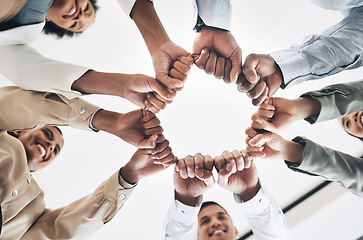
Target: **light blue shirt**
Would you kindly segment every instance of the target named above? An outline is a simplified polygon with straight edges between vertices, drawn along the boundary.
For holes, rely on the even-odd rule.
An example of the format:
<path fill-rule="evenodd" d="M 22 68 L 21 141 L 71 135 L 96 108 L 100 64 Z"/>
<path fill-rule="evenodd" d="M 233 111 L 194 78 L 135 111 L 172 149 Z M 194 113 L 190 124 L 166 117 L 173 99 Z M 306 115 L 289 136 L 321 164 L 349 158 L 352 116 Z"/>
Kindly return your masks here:
<path fill-rule="evenodd" d="M 320 79 L 337 73 L 344 70 L 353 69 L 363 66 L 363 0 L 325 0 L 310 0 L 311 2 L 324 8 L 341 11 L 346 17 L 342 21 L 331 27 L 319 35 L 312 35 L 305 38 L 301 44 L 294 45 L 289 49 L 274 52 L 270 54 L 275 60 L 281 69 L 284 81 L 281 87 L 292 86 L 305 81 L 315 79 Z"/>
<path fill-rule="evenodd" d="M 231 22 L 232 6 L 229 0 L 193 0 L 194 7 L 193 16 L 194 22 L 196 25 L 198 15 L 202 19 L 204 23 L 208 26 L 214 27 L 231 31 Z"/>

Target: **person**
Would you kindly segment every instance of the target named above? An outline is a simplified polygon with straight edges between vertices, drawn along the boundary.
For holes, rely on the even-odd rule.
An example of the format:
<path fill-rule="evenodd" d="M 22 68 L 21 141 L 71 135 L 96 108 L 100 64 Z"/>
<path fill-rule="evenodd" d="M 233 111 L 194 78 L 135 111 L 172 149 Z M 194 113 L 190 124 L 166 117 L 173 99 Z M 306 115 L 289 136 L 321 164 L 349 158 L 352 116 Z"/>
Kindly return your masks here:
<path fill-rule="evenodd" d="M 17 85 L 25 89 L 38 91 L 53 92 L 59 93 L 69 98 L 76 97 L 82 94 L 105 94 L 123 97 L 142 108 L 147 107 L 149 111 L 157 112 L 164 108 L 175 97 L 176 91 L 184 86 L 184 82 L 168 74 L 175 61 L 182 57 L 187 57 L 189 53 L 172 42 L 165 31 L 156 13 L 152 3 L 148 0 L 118 0 L 118 2 L 127 15 L 131 16 L 140 30 L 151 54 L 156 74 L 156 79 L 142 74 L 126 74 L 99 72 L 86 67 L 61 62 L 46 58 L 28 44 L 36 40 L 45 22 L 45 17 L 35 24 L 22 25 L 9 29 L 0 32 L 0 72 L 8 79 Z M 71 0 L 63 1 L 55 0 L 49 9 L 48 20 L 56 21 L 67 21 L 66 26 L 80 25 L 81 20 L 85 18 L 85 10 L 90 11 L 92 16 L 88 17 L 93 21 L 94 15 L 94 9 L 88 0 L 77 1 L 77 5 Z M 183 59 L 185 64 L 193 63 L 192 59 Z M 83 22 L 81 30 L 90 25 Z M 8 6 L 9 1 L 5 1 L 3 6 Z M 9 8 L 5 7 L 1 12 L 5 12 Z M 20 66 L 23 71 L 18 71 Z M 149 98 L 146 97 L 149 92 Z"/>
<path fill-rule="evenodd" d="M 261 104 L 257 112 L 252 115 L 252 127 L 256 129 L 264 129 L 273 132 L 281 131 L 296 121 L 304 119 L 308 122 L 312 124 L 334 119 L 338 119 L 340 124 L 346 132 L 358 138 L 362 138 L 362 121 L 361 117 L 363 108 L 362 104 L 363 94 L 363 81 L 359 81 L 330 85 L 318 90 L 304 93 L 299 98 L 290 100 L 282 98 L 277 98 L 273 97 Z"/>
<path fill-rule="evenodd" d="M 357 81 L 344 84 L 336 84 L 328 86 L 317 91 L 313 91 L 305 93 L 299 98 L 291 100 L 280 98 L 272 98 L 266 101 L 261 105 L 256 113 L 252 115 L 252 124 L 246 131 L 247 136 L 246 141 L 248 145 L 247 150 L 251 157 L 259 157 L 284 159 L 288 167 L 292 170 L 309 174 L 321 176 L 331 181 L 337 181 L 350 191 L 362 197 L 362 185 L 359 180 L 363 173 L 363 163 L 362 159 L 320 145 L 308 139 L 299 136 L 290 141 L 283 139 L 279 134 L 273 133 L 284 129 L 297 120 L 304 119 L 312 124 L 333 119 L 338 118 L 345 131 L 356 137 L 361 138 L 362 128 L 362 113 L 363 81 Z"/>
<path fill-rule="evenodd" d="M 291 235 L 288 228 L 283 214 L 277 203 L 269 192 L 262 188 L 257 172 L 255 164 L 249 160 L 246 152 L 235 150 L 231 152 L 225 151 L 221 155 L 214 158 L 208 155 L 203 155 L 199 153 L 193 156 L 188 156 L 177 161 L 174 173 L 174 182 L 175 198 L 172 205 L 169 210 L 165 222 L 165 239 L 187 239 L 191 240 L 196 239 L 202 240 L 211 239 L 219 239 L 230 240 L 238 238 L 238 231 L 233 225 L 231 218 L 225 209 L 218 204 L 209 202 L 202 204 L 203 198 L 203 194 L 213 187 L 215 183 L 212 171 L 214 166 L 218 172 L 218 184 L 223 188 L 233 193 L 234 199 L 246 217 L 257 239 L 291 239 Z"/>
<path fill-rule="evenodd" d="M 90 111 L 98 108 L 78 98 L 73 99 L 71 103 L 63 101 L 64 97 L 56 94 L 26 91 L 16 87 L 5 87 L 0 89 L 0 103 L 1 107 L 0 118 L 0 137 L 1 147 L 0 163 L 2 167 L 0 176 L 1 188 L 0 201 L 2 213 L 2 226 L 1 239 L 74 239 L 85 238 L 109 222 L 122 207 L 128 199 L 139 180 L 152 174 L 160 172 L 173 163 L 175 159 L 168 142 L 161 133 L 157 134 L 159 143 L 148 149 L 138 149 L 127 164 L 105 181 L 92 193 L 63 207 L 54 210 L 45 208 L 44 194 L 30 173 L 49 165 L 62 149 L 64 140 L 61 132 L 55 125 L 67 125 L 81 129 L 90 130 L 90 118 L 78 113 L 74 106 L 81 106 Z M 148 124 L 155 120 L 155 115 L 144 114 L 144 131 L 150 131 Z M 158 159 L 164 164 L 154 164 L 153 159 Z"/>
<path fill-rule="evenodd" d="M 237 86 L 240 91 L 246 93 L 251 98 L 254 105 L 260 105 L 266 97 L 271 97 L 280 87 L 284 89 L 308 80 L 319 79 L 332 75 L 344 70 L 353 69 L 363 66 L 362 55 L 363 48 L 362 37 L 363 11 L 363 2 L 359 0 L 352 1 L 350 0 L 342 1 L 336 0 L 327 2 L 312 0 L 312 3 L 324 8 L 342 12 L 345 17 L 342 21 L 332 26 L 319 35 L 315 35 L 305 38 L 304 42 L 293 46 L 289 49 L 273 52 L 268 55 L 264 54 L 251 54 L 246 57 L 242 67 L 242 74 L 238 75 Z M 219 60 L 217 62 L 215 57 L 210 58 L 207 50 L 206 55 L 198 66 L 213 66 L 210 72 L 216 76 L 227 75 L 221 70 L 230 68 L 222 66 L 224 62 Z"/>

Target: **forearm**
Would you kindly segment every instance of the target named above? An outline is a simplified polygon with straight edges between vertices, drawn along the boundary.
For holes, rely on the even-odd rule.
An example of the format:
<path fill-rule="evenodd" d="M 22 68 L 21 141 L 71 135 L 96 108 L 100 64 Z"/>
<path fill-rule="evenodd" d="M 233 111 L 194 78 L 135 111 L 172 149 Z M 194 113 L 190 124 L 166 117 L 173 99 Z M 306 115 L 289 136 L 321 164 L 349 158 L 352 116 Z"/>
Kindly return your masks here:
<path fill-rule="evenodd" d="M 294 114 L 298 121 L 299 120 L 311 117 L 318 116 L 320 112 L 321 106 L 320 107 L 320 102 L 317 100 L 308 96 L 304 96 L 306 97 L 302 97 L 292 100 L 293 101 L 295 106 L 294 113 Z"/>
<path fill-rule="evenodd" d="M 299 166 L 301 164 L 304 150 L 304 145 L 298 143 L 293 141 L 284 140 L 283 147 L 281 151 L 282 158 L 286 161 L 287 161 L 295 165 L 295 166 Z"/>
<path fill-rule="evenodd" d="M 148 49 L 151 54 L 157 49 L 164 43 L 170 40 L 164 28 L 161 23 L 153 6 L 153 3 L 149 0 L 137 0 L 131 12 L 131 17 L 134 21 L 143 37 Z"/>
<path fill-rule="evenodd" d="M 260 191 L 261 187 L 260 181 L 258 179 L 257 184 L 254 185 L 254 186 L 247 188 L 242 192 L 237 194 L 244 202 L 246 202 L 250 200 L 254 197 L 255 197 L 258 192 Z"/>
<path fill-rule="evenodd" d="M 315 91 L 308 92 L 302 95 L 303 98 L 315 99 L 315 101 L 318 101 L 321 107 L 319 114 L 314 115 L 310 115 L 306 120 L 311 123 L 320 122 L 337 118 L 347 115 L 353 112 L 363 110 L 363 81 L 357 81 L 344 84 L 336 84 L 325 87 L 319 90 Z"/>
<path fill-rule="evenodd" d="M 283 74 L 284 83 L 281 87 L 291 86 L 307 80 L 323 78 L 337 73 L 343 70 L 357 68 L 363 65 L 363 33 L 361 30 L 363 27 L 363 6 L 355 9 L 347 17 L 337 24 L 329 28 L 320 35 L 313 35 L 301 44 L 293 46 L 289 49 L 278 51 L 270 54 L 275 60 L 281 69 Z"/>
<path fill-rule="evenodd" d="M 101 130 L 112 134 L 118 136 L 118 127 L 119 117 L 120 119 L 123 115 L 123 114 L 116 112 L 101 109 L 94 115 L 92 123 L 93 127 L 99 130 Z"/>
<path fill-rule="evenodd" d="M 185 195 L 181 194 L 176 191 L 175 192 L 175 199 L 184 204 L 185 205 L 191 206 L 194 207 L 198 205 L 202 200 L 202 195 L 197 196 Z"/>
<path fill-rule="evenodd" d="M 119 96 L 123 96 L 124 86 L 127 79 L 129 75 L 128 74 L 112 73 L 106 73 L 90 70 L 83 75 L 72 84 L 72 90 L 74 90 L 84 94 L 99 94 Z"/>

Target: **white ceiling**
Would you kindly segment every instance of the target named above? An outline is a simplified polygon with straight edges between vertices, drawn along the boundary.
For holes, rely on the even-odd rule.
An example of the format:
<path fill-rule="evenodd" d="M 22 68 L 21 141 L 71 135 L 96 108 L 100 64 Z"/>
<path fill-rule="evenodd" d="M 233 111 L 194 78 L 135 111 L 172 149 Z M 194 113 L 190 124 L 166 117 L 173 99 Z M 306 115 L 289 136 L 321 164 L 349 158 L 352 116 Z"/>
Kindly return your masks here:
<path fill-rule="evenodd" d="M 176 156 L 182 157 L 200 152 L 214 156 L 220 154 L 225 150 L 244 149 L 244 131 L 250 123 L 250 116 L 256 109 L 245 95 L 238 92 L 235 87 L 205 74 L 194 66 L 190 74 L 184 90 L 178 94 L 174 102 L 158 115 L 161 120 L 165 135 L 169 140 Z M 48 37 L 42 37 L 34 44 L 44 55 L 61 60 L 91 67 L 100 71 L 153 74 L 151 61 L 140 34 L 132 21 L 126 17 L 115 1 L 99 1 L 100 8 L 94 25 L 80 37 L 70 40 L 54 40 Z M 104 180 L 126 163 L 136 149 L 113 136 L 102 132 L 96 134 L 72 129 L 63 128 L 65 143 L 62 153 L 52 165 L 34 175 L 45 192 L 47 206 L 51 208 L 62 206 L 91 192 Z M 342 18 L 339 13 L 328 11 L 311 5 L 308 1 L 262 0 L 258 1 L 232 1 L 233 5 L 232 32 L 243 50 L 243 58 L 250 53 L 265 53 L 286 48 L 295 43 L 299 43 L 308 34 L 319 33 Z M 93 235 L 90 239 L 160 239 L 164 216 L 173 198 L 172 167 L 164 172 L 141 181 L 132 196 L 118 215 L 102 229 Z M 293 228 L 292 233 L 296 239 L 355 239 L 363 234 L 361 224 L 352 226 L 352 222 L 361 223 L 363 200 L 347 192 L 307 218 Z M 283 208 L 320 183 L 322 179 L 295 173 L 287 169 L 282 160 L 256 160 L 262 184 L 272 193 Z M 190 52 L 195 34 L 192 30 L 192 2 L 183 0 L 155 0 L 155 7 L 171 39 Z M 355 155 L 361 155 L 362 143 L 346 134 L 335 121 L 331 121 L 311 126 L 303 121 L 294 124 L 280 134 L 287 138 L 302 135 L 327 146 Z M 359 80 L 363 74 L 362 70 L 348 71 L 320 81 L 308 82 L 286 90 L 279 90 L 276 95 L 294 99 L 306 91 L 320 88 L 331 83 Z M 212 199 L 224 205 L 232 216 L 241 235 L 249 230 L 248 225 L 239 212 L 231 194 L 217 186 L 205 195 L 205 199 Z M 127 112 L 137 108 L 122 98 L 103 96 L 87 96 L 86 99 L 106 109 L 122 112 Z M 0 85 L 10 85 L 8 81 L 2 78 Z M 337 235 L 343 231 L 344 235 Z"/>

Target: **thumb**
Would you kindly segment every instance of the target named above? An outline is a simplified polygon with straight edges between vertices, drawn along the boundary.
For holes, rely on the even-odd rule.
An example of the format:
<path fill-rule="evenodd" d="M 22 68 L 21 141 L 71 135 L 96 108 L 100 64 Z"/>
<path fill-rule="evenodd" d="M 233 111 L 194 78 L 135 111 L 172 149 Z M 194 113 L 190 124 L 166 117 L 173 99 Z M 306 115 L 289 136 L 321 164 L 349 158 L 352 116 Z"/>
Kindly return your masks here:
<path fill-rule="evenodd" d="M 275 132 L 279 130 L 278 129 L 276 125 L 272 122 L 262 118 L 259 118 L 251 124 L 251 127 L 255 129 L 261 129 L 266 130 L 271 132 Z"/>
<path fill-rule="evenodd" d="M 231 161 L 230 163 L 227 163 L 219 172 L 219 182 L 226 183 L 228 182 L 228 178 L 232 175 L 233 171 L 234 165 Z"/>
<path fill-rule="evenodd" d="M 198 169 L 196 172 L 196 177 L 200 180 L 204 181 L 204 183 L 208 186 L 212 186 L 214 183 L 214 178 L 212 172 L 204 169 Z"/>
<path fill-rule="evenodd" d="M 230 59 L 232 64 L 232 68 L 230 74 L 230 79 L 232 83 L 237 83 L 237 80 L 242 70 L 242 54 L 240 50 L 236 49 L 234 53 L 231 55 Z"/>
<path fill-rule="evenodd" d="M 145 148 L 143 149 L 154 148 L 156 145 L 156 140 L 158 137 L 158 135 L 156 134 L 154 134 L 148 138 L 146 138 L 139 142 L 137 146 L 139 148 Z"/>

